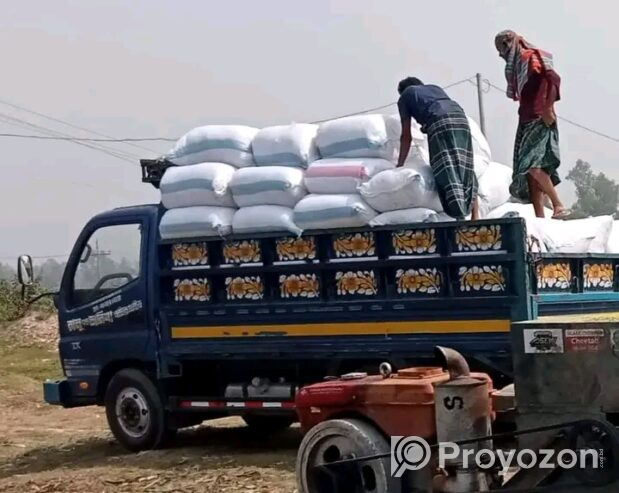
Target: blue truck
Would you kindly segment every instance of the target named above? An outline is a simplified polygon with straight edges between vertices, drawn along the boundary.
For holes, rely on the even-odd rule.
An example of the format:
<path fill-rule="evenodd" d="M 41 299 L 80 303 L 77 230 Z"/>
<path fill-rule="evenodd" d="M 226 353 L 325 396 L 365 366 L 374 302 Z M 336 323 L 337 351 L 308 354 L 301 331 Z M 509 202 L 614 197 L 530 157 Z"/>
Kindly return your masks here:
<path fill-rule="evenodd" d="M 295 419 L 294 395 L 301 386 L 350 372 L 369 371 L 385 360 L 397 368 L 431 361 L 436 344 L 453 348 L 463 353 L 476 369 L 486 371 L 502 382 L 511 379 L 510 323 L 550 316 L 619 309 L 618 255 L 531 255 L 522 218 L 461 222 L 427 223 L 393 227 L 308 231 L 299 237 L 281 233 L 162 241 L 157 230 L 163 209 L 156 204 L 115 209 L 92 217 L 76 240 L 55 300 L 58 311 L 60 336 L 59 353 L 65 378 L 44 383 L 45 402 L 68 407 L 104 405 L 110 429 L 121 444 L 132 451 L 163 446 L 178 429 L 223 416 L 240 415 L 251 426 L 268 433 L 289 426 Z M 143 160 L 143 181 L 157 185 L 163 163 Z M 32 258 L 22 255 L 19 262 L 20 278 L 26 287 L 31 282 Z M 122 261 L 105 264 L 115 253 Z"/>

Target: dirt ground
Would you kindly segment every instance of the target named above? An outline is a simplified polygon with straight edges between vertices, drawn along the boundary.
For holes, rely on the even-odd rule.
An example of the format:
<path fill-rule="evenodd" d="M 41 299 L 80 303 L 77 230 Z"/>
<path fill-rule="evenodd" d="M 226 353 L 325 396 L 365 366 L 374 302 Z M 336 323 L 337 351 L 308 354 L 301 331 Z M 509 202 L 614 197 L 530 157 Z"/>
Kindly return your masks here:
<path fill-rule="evenodd" d="M 68 410 L 46 405 L 42 400 L 41 382 L 47 377 L 60 375 L 55 346 L 55 322 L 53 318 L 35 314 L 20 322 L 0 325 L 0 465 L 0 492 L 39 493 L 62 492 L 80 493 L 119 492 L 248 492 L 291 493 L 295 491 L 294 476 L 295 453 L 301 438 L 297 427 L 267 439 L 255 435 L 237 418 L 228 418 L 206 423 L 199 427 L 182 431 L 172 448 L 135 454 L 124 451 L 113 439 L 108 431 L 103 408 L 91 407 Z"/>

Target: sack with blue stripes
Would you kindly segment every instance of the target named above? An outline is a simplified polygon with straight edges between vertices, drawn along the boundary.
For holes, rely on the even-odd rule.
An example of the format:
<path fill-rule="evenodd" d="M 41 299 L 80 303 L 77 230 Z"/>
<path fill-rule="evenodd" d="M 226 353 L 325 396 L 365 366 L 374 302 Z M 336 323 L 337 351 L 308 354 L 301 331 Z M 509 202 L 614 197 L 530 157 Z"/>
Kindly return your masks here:
<path fill-rule="evenodd" d="M 230 182 L 236 169 L 232 166 L 222 163 L 211 162 L 185 166 L 177 166 L 169 168 L 165 172 L 160 184 L 161 199 L 163 206 L 167 209 L 195 206 L 212 206 L 231 207 L 235 206 L 229 187 Z"/>
<path fill-rule="evenodd" d="M 326 122 L 320 125 L 316 140 L 320 154 L 324 158 L 347 157 L 354 158 L 373 157 L 391 160 L 395 159 L 395 153 L 396 149 L 393 142 L 389 138 L 384 116 L 375 114 L 373 115 L 360 115 L 342 118 Z"/>
<path fill-rule="evenodd" d="M 305 168 L 313 161 L 319 158 L 318 152 L 315 140 L 318 129 L 317 125 L 302 123 L 267 127 L 258 131 L 252 143 L 253 154 L 257 166 L 284 166 Z"/>
<path fill-rule="evenodd" d="M 174 239 L 204 237 L 221 236 L 229 235 L 232 231 L 232 221 L 236 209 L 232 208 L 201 206 L 187 207 L 167 210 L 163 215 L 159 227 L 160 235 L 162 239 Z"/>
<path fill-rule="evenodd" d="M 251 127 L 239 125 L 208 125 L 195 128 L 187 133 L 179 139 L 173 149 L 165 157 L 171 162 L 178 165 L 188 165 L 206 162 L 221 162 L 238 167 L 252 166 L 254 162 L 251 145 L 258 129 Z"/>
<path fill-rule="evenodd" d="M 234 200 L 239 207 L 245 207 L 261 205 L 271 205 L 292 207 L 307 194 L 304 184 L 304 174 L 302 169 L 279 166 L 265 166 L 240 169 L 235 172 L 230 183 L 230 187 Z"/>
<path fill-rule="evenodd" d="M 361 227 L 367 225 L 377 214 L 358 194 L 340 194 L 332 195 L 310 194 L 301 200 L 294 208 L 294 223 L 303 230 L 310 229 L 324 229 L 354 227 Z"/>

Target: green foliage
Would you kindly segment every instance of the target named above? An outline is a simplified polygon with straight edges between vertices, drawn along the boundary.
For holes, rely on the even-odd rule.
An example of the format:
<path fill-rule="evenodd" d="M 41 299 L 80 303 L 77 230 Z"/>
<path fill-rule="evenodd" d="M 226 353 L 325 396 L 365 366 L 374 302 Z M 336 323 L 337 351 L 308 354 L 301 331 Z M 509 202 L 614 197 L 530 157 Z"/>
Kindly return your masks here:
<path fill-rule="evenodd" d="M 617 211 L 617 205 L 619 201 L 619 185 L 613 180 L 609 178 L 603 173 L 594 173 L 590 164 L 582 160 L 578 160 L 574 168 L 571 169 L 566 178 L 574 183 L 576 190 L 577 200 L 572 208 L 574 217 L 584 217 L 604 215 L 614 215 Z"/>
<path fill-rule="evenodd" d="M 52 300 L 47 297 L 41 299 L 33 305 L 29 305 L 26 301 L 22 299 L 22 288 L 15 278 L 11 280 L 0 280 L 0 321 L 10 321 L 15 320 L 24 316 L 31 306 L 36 306 L 37 310 L 51 312 L 54 310 Z M 37 283 L 26 289 L 26 300 L 45 292 L 39 283 Z"/>

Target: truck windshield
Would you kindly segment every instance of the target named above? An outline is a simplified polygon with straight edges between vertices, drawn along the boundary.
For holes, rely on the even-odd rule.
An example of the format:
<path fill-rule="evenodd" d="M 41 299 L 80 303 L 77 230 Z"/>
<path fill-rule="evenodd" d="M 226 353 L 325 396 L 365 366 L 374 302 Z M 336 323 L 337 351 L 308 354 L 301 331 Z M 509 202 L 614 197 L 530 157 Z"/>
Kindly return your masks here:
<path fill-rule="evenodd" d="M 73 278 L 73 291 L 70 297 L 72 306 L 78 306 L 95 301 L 131 282 L 139 277 L 141 264 L 141 224 L 123 224 L 99 228 L 91 235 L 80 256 L 84 261 L 78 263 Z M 90 248 L 90 255 L 86 254 Z"/>

